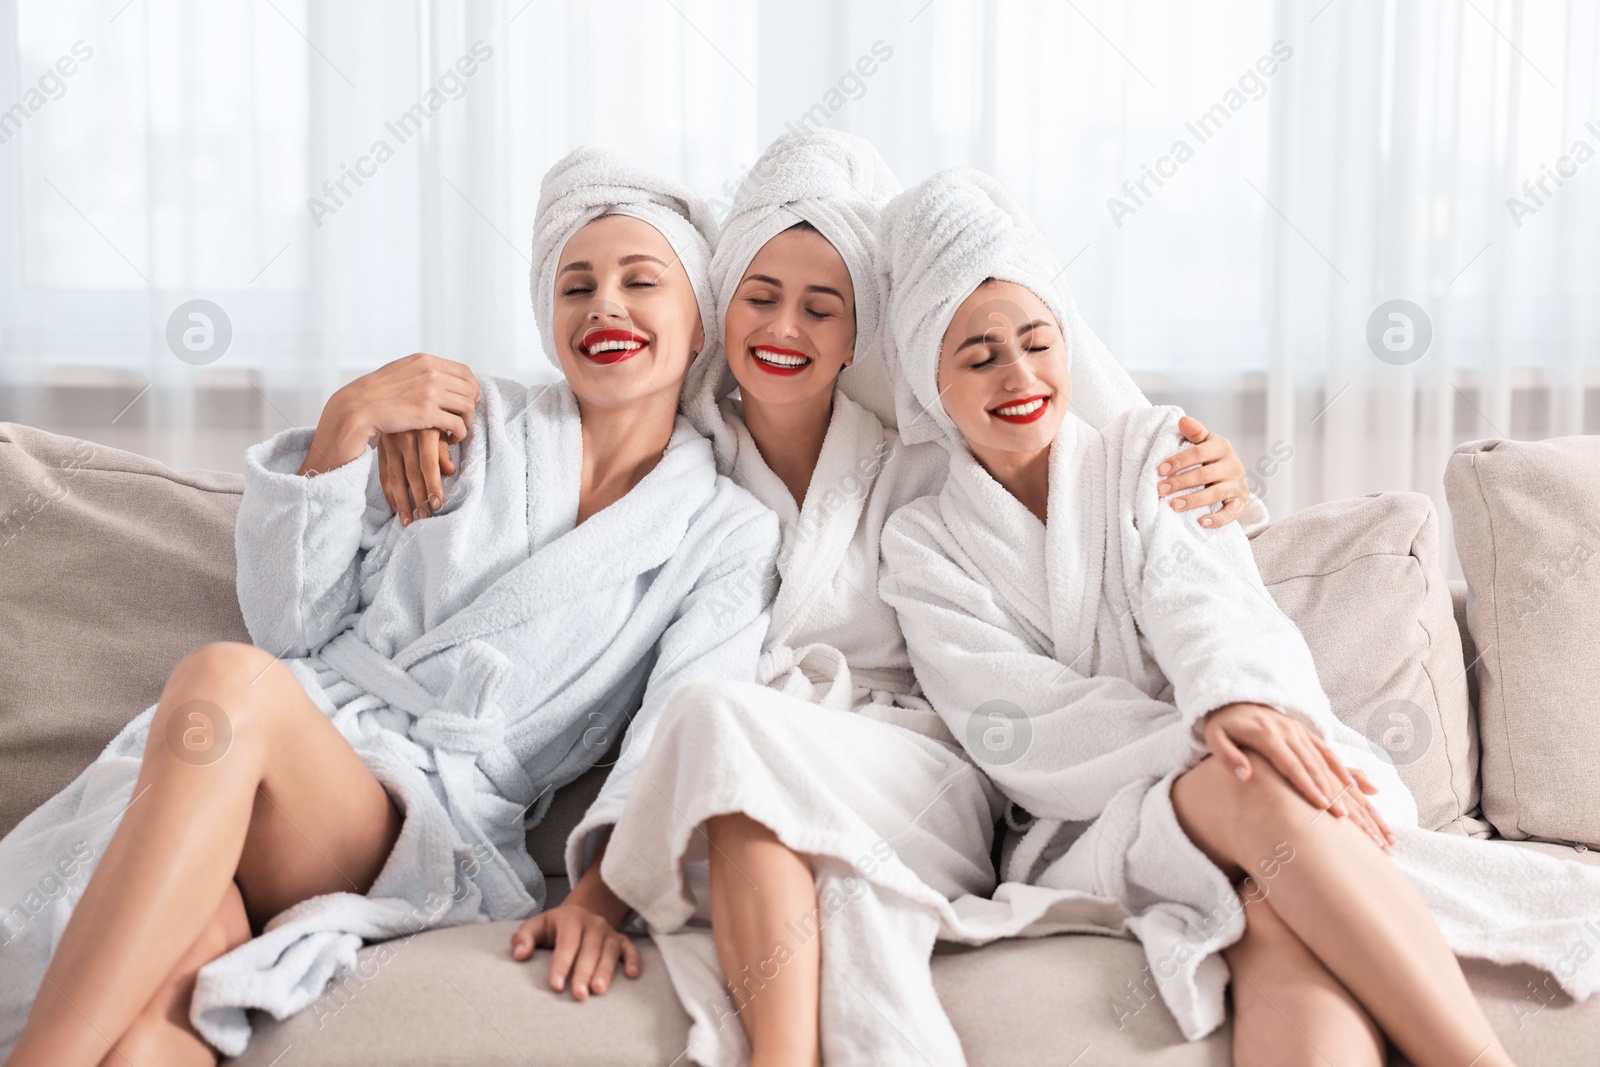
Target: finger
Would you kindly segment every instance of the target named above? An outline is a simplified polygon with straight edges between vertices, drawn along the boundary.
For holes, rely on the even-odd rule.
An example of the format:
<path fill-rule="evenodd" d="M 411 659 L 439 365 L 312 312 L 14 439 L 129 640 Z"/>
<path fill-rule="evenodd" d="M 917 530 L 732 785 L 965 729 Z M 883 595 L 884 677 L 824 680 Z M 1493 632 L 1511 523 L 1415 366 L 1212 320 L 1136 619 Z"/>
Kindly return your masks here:
<path fill-rule="evenodd" d="M 1379 787 L 1373 784 L 1363 770 L 1356 768 L 1350 771 L 1355 778 L 1358 786 L 1364 794 L 1374 795 L 1379 791 Z"/>
<path fill-rule="evenodd" d="M 1241 780 L 1248 780 L 1251 774 L 1250 764 L 1244 753 L 1236 746 L 1231 738 L 1221 728 L 1207 731 L 1207 740 L 1214 754 Z"/>
<path fill-rule="evenodd" d="M 1230 495 L 1231 490 L 1227 483 L 1219 483 L 1172 498 L 1170 506 L 1176 511 L 1191 511 L 1200 510 L 1222 501 Z"/>
<path fill-rule="evenodd" d="M 457 469 L 455 462 L 450 453 L 449 444 L 441 435 L 438 448 L 440 467 L 444 474 L 449 475 L 455 474 Z"/>
<path fill-rule="evenodd" d="M 1224 465 L 1214 461 L 1189 468 L 1162 478 L 1157 487 L 1159 494 L 1165 496 L 1180 490 L 1200 486 L 1223 484 L 1231 480 L 1232 474 L 1221 469 Z"/>
<path fill-rule="evenodd" d="M 393 512 L 405 522 L 409 514 L 403 468 L 395 453 L 388 434 L 380 434 L 378 440 L 380 482 L 385 497 Z"/>
<path fill-rule="evenodd" d="M 1351 802 L 1352 818 L 1380 848 L 1387 850 L 1390 844 L 1387 826 L 1382 822 L 1381 818 L 1364 797 L 1356 795 Z"/>
<path fill-rule="evenodd" d="M 529 919 L 521 924 L 514 933 L 511 940 L 512 955 L 515 960 L 524 961 L 530 958 L 541 937 L 545 933 L 546 915 L 540 915 Z"/>
<path fill-rule="evenodd" d="M 592 980 L 606 945 L 606 938 L 604 933 L 592 927 L 586 927 L 583 932 L 582 940 L 573 970 L 571 991 L 574 998 L 578 1000 L 588 999 Z"/>
<path fill-rule="evenodd" d="M 425 488 L 425 501 L 430 513 L 438 509 L 443 504 L 443 494 L 439 458 L 441 438 L 439 430 L 430 428 L 418 432 L 418 460 Z"/>
<path fill-rule="evenodd" d="M 1313 734 L 1309 737 L 1313 744 L 1321 754 L 1332 772 L 1345 787 L 1357 788 L 1357 782 L 1354 774 L 1343 762 L 1332 748 L 1324 739 Z"/>
<path fill-rule="evenodd" d="M 630 978 L 637 978 L 642 972 L 642 958 L 638 948 L 630 936 L 622 935 L 622 953 L 624 965 L 624 973 Z"/>
<path fill-rule="evenodd" d="M 1323 810 L 1330 810 L 1332 802 L 1317 785 L 1311 773 L 1295 751 L 1280 737 L 1267 742 L 1262 747 L 1264 755 L 1281 774 L 1316 807 Z"/>
<path fill-rule="evenodd" d="M 549 981 L 552 989 L 560 993 L 565 987 L 581 942 L 581 922 L 567 922 L 556 926 Z"/>
<path fill-rule="evenodd" d="M 1328 799 L 1330 812 L 1345 818 L 1351 811 L 1350 787 L 1336 774 L 1321 750 L 1313 742 L 1315 737 L 1307 731 L 1297 731 L 1295 743 L 1296 750 L 1312 774 L 1319 788 Z"/>
<path fill-rule="evenodd" d="M 427 426 L 448 432 L 451 436 L 451 440 L 461 440 L 465 437 L 468 427 L 467 423 L 455 413 L 445 408 L 439 407 L 427 422 Z"/>
<path fill-rule="evenodd" d="M 1344 798 L 1346 786 L 1331 770 L 1322 752 L 1312 743 L 1309 735 L 1302 730 L 1290 734 L 1289 745 L 1299 758 L 1319 790 L 1328 800 L 1328 809 L 1338 816 L 1346 816 L 1350 809 Z"/>
<path fill-rule="evenodd" d="M 1382 815 L 1365 795 L 1358 793 L 1352 795 L 1354 803 L 1359 804 L 1369 815 L 1382 837 L 1382 844 L 1391 845 L 1398 841 L 1398 837 Z"/>
<path fill-rule="evenodd" d="M 1180 418 L 1178 425 L 1179 432 L 1188 440 L 1197 444 L 1206 441 L 1210 436 L 1210 432 L 1199 419 L 1190 415 L 1185 415 Z"/>
<path fill-rule="evenodd" d="M 1213 529 L 1222 527 L 1235 522 L 1244 511 L 1246 506 L 1246 500 L 1239 497 L 1234 497 L 1227 500 L 1222 508 L 1210 514 L 1202 516 L 1199 520 L 1200 525 Z"/>
<path fill-rule="evenodd" d="M 433 401 L 441 407 L 470 420 L 475 403 L 475 397 L 472 388 L 453 380 L 439 382 L 439 388 L 433 393 Z"/>
<path fill-rule="evenodd" d="M 628 940 L 621 935 L 613 933 L 605 936 L 600 955 L 592 978 L 589 983 L 590 990 L 597 995 L 603 994 L 612 982 L 617 962 L 622 954 L 622 941 Z"/>
<path fill-rule="evenodd" d="M 1232 455 L 1232 447 L 1228 439 L 1213 435 L 1203 442 L 1193 445 L 1170 456 L 1158 467 L 1158 473 L 1164 476 L 1178 472 L 1197 465 L 1217 463 L 1227 463 Z M 1238 466 L 1242 471 L 1242 462 Z M 1238 462 L 1235 456 L 1233 462 Z"/>
<path fill-rule="evenodd" d="M 420 458 L 417 451 L 418 432 L 410 432 L 400 449 L 405 466 L 407 483 L 410 491 L 414 518 L 425 518 L 432 514 L 427 501 L 428 491 L 425 482 Z"/>

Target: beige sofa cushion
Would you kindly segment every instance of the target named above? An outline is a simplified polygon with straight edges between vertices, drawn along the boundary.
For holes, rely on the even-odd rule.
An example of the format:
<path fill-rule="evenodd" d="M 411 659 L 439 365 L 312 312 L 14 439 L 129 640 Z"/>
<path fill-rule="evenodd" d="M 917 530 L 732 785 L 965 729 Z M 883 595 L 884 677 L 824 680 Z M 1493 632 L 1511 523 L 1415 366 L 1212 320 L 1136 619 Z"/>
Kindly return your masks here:
<path fill-rule="evenodd" d="M 1541 838 L 1600 846 L 1600 552 L 1600 490 L 1596 489 L 1600 438 L 1586 437 L 1531 442 L 1483 441 L 1460 446 L 1446 467 L 1446 489 L 1454 520 L 1457 549 L 1469 587 L 1468 624 L 1478 650 L 1484 815 L 1508 838 Z"/>
<path fill-rule="evenodd" d="M 388 1067 L 526 1067 L 530 1064 L 579 1064 L 602 1067 L 673 1063 L 683 1067 L 688 1024 L 653 943 L 639 940 L 644 969 L 637 981 L 619 977 L 609 993 L 581 1004 L 547 989 L 549 950 L 539 950 L 530 963 L 512 962 L 506 949 L 515 922 L 456 927 L 361 950 L 362 963 L 307 1010 L 282 1022 L 257 1014 L 255 1039 L 235 1067 L 348 1067 L 378 1063 Z M 1132 940 L 1066 934 L 1040 939 L 1003 941 L 977 950 L 940 944 L 932 960 L 935 985 L 973 1067 L 1152 1064 L 1167 1067 L 1225 1067 L 1232 1062 L 1229 1025 L 1198 1042 L 1185 1042 L 1151 981 L 1143 950 Z M 1542 1067 L 1590 1067 L 1600 1038 L 1600 996 L 1575 1005 L 1544 972 L 1466 959 L 1462 964 L 1478 1001 L 1517 1062 Z M 1559 846 L 1542 846 L 1569 858 L 1592 860 Z"/>
<path fill-rule="evenodd" d="M 1473 815 L 1478 804 L 1476 723 L 1468 700 L 1466 670 L 1448 584 L 1438 562 L 1438 521 L 1429 497 L 1394 491 L 1316 505 L 1269 525 L 1251 540 L 1257 564 L 1272 595 L 1305 636 L 1336 715 L 1391 760 L 1416 799 L 1422 827 L 1467 834 L 1484 828 Z"/>
<path fill-rule="evenodd" d="M 185 654 L 211 640 L 249 640 L 236 602 L 233 527 L 243 480 L 237 475 L 204 471 L 177 473 L 141 456 L 16 424 L 0 423 L 0 755 L 0 835 L 74 778 L 128 721 L 157 700 L 170 670 Z"/>

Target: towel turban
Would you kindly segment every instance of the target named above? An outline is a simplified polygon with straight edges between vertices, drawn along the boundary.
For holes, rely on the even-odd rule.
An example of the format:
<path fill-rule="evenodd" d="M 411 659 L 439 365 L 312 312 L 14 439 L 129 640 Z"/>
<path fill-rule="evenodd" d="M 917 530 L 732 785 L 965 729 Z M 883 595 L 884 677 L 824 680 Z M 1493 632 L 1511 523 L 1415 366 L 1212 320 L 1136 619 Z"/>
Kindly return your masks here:
<path fill-rule="evenodd" d="M 840 374 L 839 388 L 892 426 L 894 415 L 893 381 L 881 358 L 882 297 L 875 231 L 882 208 L 901 188 L 877 150 L 867 140 L 825 128 L 791 132 L 774 140 L 742 181 L 712 258 L 711 273 L 716 300 L 719 341 L 725 334 L 726 316 L 734 294 L 752 260 L 771 238 L 801 222 L 810 223 L 839 253 L 850 273 L 854 294 L 856 337 L 853 365 Z M 723 467 L 731 461 L 732 435 L 716 405 L 737 386 L 724 359 L 717 365 L 705 365 L 703 375 L 685 386 L 685 411 L 700 431 L 712 437 Z"/>
<path fill-rule="evenodd" d="M 1045 302 L 1063 330 L 1072 376 L 1071 410 L 1097 429 L 1125 410 L 1148 403 L 1136 385 L 1084 321 L 1061 276 L 1064 270 L 1046 241 L 1005 187 L 990 175 L 968 167 L 942 171 L 895 198 L 884 210 L 879 227 L 880 263 L 887 291 L 888 319 L 884 352 L 895 382 L 898 429 L 906 443 L 963 440 L 938 399 L 937 373 L 943 336 L 960 304 L 983 282 L 991 278 L 1021 284 Z"/>
<path fill-rule="evenodd" d="M 657 176 L 622 154 L 586 146 L 569 153 L 549 170 L 543 179 L 533 229 L 531 296 L 544 347 L 549 360 L 560 369 L 553 324 L 554 286 L 559 257 L 568 240 L 585 224 L 605 215 L 626 215 L 650 224 L 666 238 L 693 287 L 706 340 L 690 371 L 722 361 L 709 269 L 711 250 L 718 234 L 715 222 L 704 202 L 689 189 Z"/>

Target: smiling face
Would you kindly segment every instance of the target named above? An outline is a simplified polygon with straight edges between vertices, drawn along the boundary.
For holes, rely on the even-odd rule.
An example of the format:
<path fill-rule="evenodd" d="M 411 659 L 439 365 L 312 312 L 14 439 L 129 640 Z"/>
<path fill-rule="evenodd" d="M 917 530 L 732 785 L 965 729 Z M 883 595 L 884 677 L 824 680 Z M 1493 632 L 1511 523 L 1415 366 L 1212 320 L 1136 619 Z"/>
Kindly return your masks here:
<path fill-rule="evenodd" d="M 705 342 L 697 302 L 688 276 L 666 238 L 650 224 L 628 216 L 604 216 L 581 227 L 563 247 L 555 282 L 553 324 L 562 371 L 580 401 L 599 406 L 622 406 L 660 393 L 676 399 L 692 358 Z"/>
<path fill-rule="evenodd" d="M 1014 283 L 991 280 L 980 285 L 959 305 L 943 337 L 938 372 L 943 408 L 977 455 L 986 451 L 1026 453 L 1040 451 L 1051 443 L 1067 410 L 1071 389 L 1065 340 L 1058 322 L 1045 304 L 1030 289 Z"/>
<path fill-rule="evenodd" d="M 729 363 L 746 403 L 786 404 L 816 399 L 821 393 L 830 396 L 839 372 L 852 361 L 855 343 L 854 293 L 849 271 L 837 250 L 815 230 L 799 226 L 781 232 L 766 243 L 750 263 L 731 301 L 725 318 L 725 346 Z"/>

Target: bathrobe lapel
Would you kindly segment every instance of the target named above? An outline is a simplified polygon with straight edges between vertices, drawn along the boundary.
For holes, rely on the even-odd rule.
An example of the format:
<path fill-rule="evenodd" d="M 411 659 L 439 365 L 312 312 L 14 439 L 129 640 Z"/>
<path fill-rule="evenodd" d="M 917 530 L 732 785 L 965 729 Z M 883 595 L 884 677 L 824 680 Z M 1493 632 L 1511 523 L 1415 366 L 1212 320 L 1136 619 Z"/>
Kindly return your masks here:
<path fill-rule="evenodd" d="M 690 519 L 715 493 L 715 467 L 705 461 L 711 446 L 681 418 L 660 462 L 632 491 L 575 527 L 581 463 L 528 463 L 529 528 L 535 546 L 529 558 L 496 580 L 467 607 L 399 653 L 395 659 L 404 667 L 440 650 L 504 630 L 532 617 L 544 617 L 600 588 L 612 587 L 627 577 L 645 574 L 663 565 L 683 541 Z M 541 420 L 527 420 L 528 455 L 581 455 L 581 431 L 570 391 L 559 390 L 569 411 L 553 427 Z M 677 506 L 663 510 L 662 500 L 673 500 Z"/>
<path fill-rule="evenodd" d="M 875 417 L 844 395 L 836 392 L 828 429 L 802 505 L 797 507 L 789 490 L 766 464 L 742 419 L 729 412 L 724 418 L 734 429 L 737 440 L 733 477 L 778 514 L 783 537 L 777 568 L 781 580 L 760 670 L 761 682 L 789 694 L 841 710 L 852 707 L 855 687 L 849 664 L 834 643 L 794 643 L 807 626 L 819 598 L 834 594 L 837 577 L 849 565 L 848 554 L 882 465 L 875 460 L 885 431 Z"/>
<path fill-rule="evenodd" d="M 1043 556 L 1029 555 L 1023 563 L 1035 576 L 1043 571 L 1048 591 L 1055 659 L 1082 674 L 1090 674 L 1097 665 L 1096 634 L 1105 583 L 1106 546 L 1105 499 L 1097 480 L 1104 468 L 1104 443 L 1100 435 L 1070 412 L 1065 418 L 1050 451 L 1049 497 Z"/>

